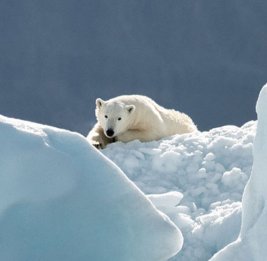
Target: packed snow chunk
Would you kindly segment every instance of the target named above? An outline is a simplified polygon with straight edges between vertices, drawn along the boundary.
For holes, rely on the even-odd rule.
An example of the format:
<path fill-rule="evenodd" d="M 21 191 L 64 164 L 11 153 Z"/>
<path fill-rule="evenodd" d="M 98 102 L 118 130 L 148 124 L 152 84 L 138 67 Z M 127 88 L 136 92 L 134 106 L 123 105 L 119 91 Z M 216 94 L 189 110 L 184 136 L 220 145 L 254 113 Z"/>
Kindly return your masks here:
<path fill-rule="evenodd" d="M 266 206 L 267 200 L 267 163 L 266 159 L 267 151 L 267 85 L 265 85 L 261 91 L 257 102 L 256 109 L 258 117 L 258 122 L 253 151 L 254 160 L 252 169 L 252 173 L 248 182 L 245 188 L 242 200 L 242 206 L 243 208 L 241 230 L 238 240 L 227 246 L 210 260 L 215 261 L 226 261 L 230 260 L 251 261 L 259 261 L 266 260 L 267 252 L 266 244 L 267 238 L 267 210 Z"/>
<path fill-rule="evenodd" d="M 167 151 L 156 157 L 154 158 L 153 163 L 153 169 L 163 172 L 170 173 L 176 170 L 177 168 L 181 163 L 181 156 L 179 153 L 172 151 Z"/>
<path fill-rule="evenodd" d="M 235 187 L 239 185 L 242 181 L 247 179 L 246 175 L 240 170 L 242 169 L 236 168 L 235 167 L 229 171 L 227 171 L 223 174 L 222 179 L 223 184 L 226 186 L 231 187 Z"/>
<path fill-rule="evenodd" d="M 0 164 L 1 168 L 0 181 L 0 260 L 9 260 L 22 261 L 37 260 L 41 261 L 54 260 L 77 261 L 87 260 L 145 261 L 166 260 L 177 253 L 181 248 L 183 240 L 181 233 L 168 217 L 158 211 L 144 195 L 124 174 L 119 168 L 88 144 L 87 140 L 80 135 L 63 130 L 8 118 L 0 116 Z"/>
<path fill-rule="evenodd" d="M 183 194 L 179 192 L 175 191 L 170 192 L 161 194 L 155 194 L 147 195 L 148 197 L 156 207 L 165 206 L 172 206 L 174 207 L 178 205 L 182 199 L 183 198 Z"/>
<path fill-rule="evenodd" d="M 204 159 L 206 161 L 213 161 L 215 159 L 215 155 L 214 154 L 210 152 L 210 153 L 207 154 Z"/>
<path fill-rule="evenodd" d="M 215 247 L 217 252 L 219 250 L 230 242 L 236 239 L 238 235 L 240 229 L 241 219 L 241 203 L 224 204 L 221 204 L 212 208 L 210 213 L 201 216 L 196 219 L 198 223 L 196 227 L 194 228 L 193 233 L 197 235 L 200 239 L 205 241 L 205 245 L 213 248 Z"/>

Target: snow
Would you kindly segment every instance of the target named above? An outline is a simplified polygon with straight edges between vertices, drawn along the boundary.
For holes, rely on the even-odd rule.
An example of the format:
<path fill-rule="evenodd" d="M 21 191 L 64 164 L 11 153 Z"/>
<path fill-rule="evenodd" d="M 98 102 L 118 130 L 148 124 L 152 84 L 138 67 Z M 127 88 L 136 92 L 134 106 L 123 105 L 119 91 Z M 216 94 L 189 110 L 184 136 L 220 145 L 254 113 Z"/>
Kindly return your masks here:
<path fill-rule="evenodd" d="M 1 168 L 0 181 L 0 260 L 13 261 L 46 260 L 92 260 L 145 261 L 166 260 L 178 252 L 182 246 L 183 238 L 180 232 L 167 216 L 157 210 L 141 191 L 133 184 L 117 166 L 88 144 L 87 140 L 80 135 L 71 132 L 0 116 L 0 164 Z M 173 204 L 179 203 L 180 193 L 165 197 L 171 200 Z"/>
<path fill-rule="evenodd" d="M 237 240 L 227 246 L 213 257 L 211 261 L 225 261 L 230 260 L 251 261 L 261 261 L 266 259 L 267 253 L 266 245 L 267 235 L 266 226 L 267 228 L 267 213 L 266 209 L 267 193 L 266 186 L 267 188 L 267 180 L 266 176 L 267 172 L 267 164 L 266 160 L 267 150 L 267 84 L 261 91 L 257 102 L 256 109 L 258 116 L 258 124 L 253 150 L 254 161 L 251 176 L 245 188 L 242 200 L 242 205 L 243 211 L 242 218 L 242 222 L 240 234 Z"/>
<path fill-rule="evenodd" d="M 231 126 L 225 126 L 213 129 L 207 132 L 197 132 L 192 134 L 178 135 L 147 143 L 142 143 L 137 140 L 126 144 L 117 142 L 109 145 L 102 152 L 119 166 L 134 183 L 150 198 L 157 208 L 169 216 L 174 223 L 180 228 L 184 237 L 184 244 L 182 249 L 171 261 L 205 261 L 212 257 L 215 253 L 237 238 L 240 230 L 241 222 L 241 201 L 244 188 L 250 176 L 253 161 L 252 150 L 256 127 L 256 122 L 251 121 L 241 127 Z"/>
<path fill-rule="evenodd" d="M 267 86 L 262 89 L 257 104 L 258 122 L 250 121 L 240 127 L 234 126 L 223 126 L 208 131 L 174 136 L 147 143 L 136 141 L 125 143 L 118 142 L 108 145 L 106 149 L 98 151 L 90 146 L 83 136 L 68 131 L 3 117 L 0 118 L 1 166 L 0 185 L 0 260 L 90 260 L 155 261 L 159 260 L 178 261 L 226 261 L 230 260 L 251 261 L 264 261 L 267 254 L 264 243 L 267 239 L 266 227 L 267 213 L 265 206 L 267 195 L 266 191 L 267 119 Z"/>

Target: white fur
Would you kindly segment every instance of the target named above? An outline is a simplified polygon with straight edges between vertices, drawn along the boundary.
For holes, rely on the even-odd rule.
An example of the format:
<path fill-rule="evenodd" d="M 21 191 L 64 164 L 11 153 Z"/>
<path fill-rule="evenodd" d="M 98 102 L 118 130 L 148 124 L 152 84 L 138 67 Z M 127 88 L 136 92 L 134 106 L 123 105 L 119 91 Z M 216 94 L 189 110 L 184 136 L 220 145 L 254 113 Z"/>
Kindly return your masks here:
<path fill-rule="evenodd" d="M 99 98 L 96 101 L 96 114 L 97 122 L 88 135 L 88 139 L 90 143 L 98 147 L 103 148 L 109 143 L 116 141 L 128 142 L 137 139 L 144 142 L 147 141 L 157 140 L 164 137 L 176 134 L 190 133 L 197 130 L 196 126 L 188 115 L 174 110 L 166 109 L 159 105 L 151 99 L 145 96 L 137 95 L 125 95 L 123 96 L 119 96 L 106 101 Z M 107 134 L 107 129 L 113 130 L 114 134 L 108 138 Z"/>

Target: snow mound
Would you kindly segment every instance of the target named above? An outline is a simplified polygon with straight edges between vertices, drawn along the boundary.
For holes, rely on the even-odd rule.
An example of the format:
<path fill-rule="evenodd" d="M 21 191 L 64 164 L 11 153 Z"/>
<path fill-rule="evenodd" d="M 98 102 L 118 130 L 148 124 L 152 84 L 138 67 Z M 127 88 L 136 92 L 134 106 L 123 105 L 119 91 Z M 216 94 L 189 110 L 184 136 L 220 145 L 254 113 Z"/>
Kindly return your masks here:
<path fill-rule="evenodd" d="M 166 260 L 180 250 L 183 240 L 181 233 L 168 217 L 158 211 L 144 195 L 124 174 L 120 169 L 89 145 L 85 138 L 77 134 L 54 128 L 17 120 L 10 119 L 0 116 L 0 164 L 1 168 L 0 181 L 0 260 L 28 261 L 33 260 L 45 261 L 50 260 L 90 260 L 145 261 Z"/>
<path fill-rule="evenodd" d="M 256 127 L 256 122 L 251 121 L 241 127 L 231 126 L 225 126 L 213 129 L 207 132 L 198 132 L 190 134 L 178 135 L 147 143 L 136 141 L 124 144 L 119 142 L 111 144 L 102 151 L 106 156 L 117 164 L 126 174 L 151 200 L 162 212 L 166 213 L 181 230 L 185 240 L 182 250 L 170 260 L 189 261 L 207 261 L 215 253 L 237 238 L 241 224 L 241 201 L 244 188 L 250 176 L 252 165 L 252 150 Z"/>
<path fill-rule="evenodd" d="M 267 199 L 267 164 L 266 160 L 267 150 L 267 85 L 265 85 L 261 91 L 257 103 L 256 109 L 258 116 L 258 123 L 253 152 L 254 159 L 251 177 L 248 182 L 245 189 L 242 201 L 243 210 L 241 230 L 239 238 L 234 242 L 226 247 L 212 258 L 212 261 L 226 261 L 230 260 L 251 261 L 259 261 L 266 260 L 267 252 L 266 244 L 267 236 L 267 211 L 266 207 Z"/>

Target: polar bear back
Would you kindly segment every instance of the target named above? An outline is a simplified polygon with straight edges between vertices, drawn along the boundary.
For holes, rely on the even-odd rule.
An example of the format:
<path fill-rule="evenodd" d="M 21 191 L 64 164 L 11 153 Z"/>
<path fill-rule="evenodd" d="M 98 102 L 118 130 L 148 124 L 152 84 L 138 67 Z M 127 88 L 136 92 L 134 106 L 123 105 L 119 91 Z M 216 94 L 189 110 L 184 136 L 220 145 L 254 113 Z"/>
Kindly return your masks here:
<path fill-rule="evenodd" d="M 151 140 L 171 135 L 178 134 L 188 133 L 197 130 L 196 126 L 188 115 L 171 109 L 167 109 L 161 106 L 154 101 L 150 98 L 146 96 L 140 95 L 122 95 L 108 100 L 108 102 L 119 102 L 123 103 L 127 105 L 134 105 L 136 109 L 135 110 L 134 120 L 132 122 L 131 126 L 129 126 L 129 130 L 143 130 L 150 131 L 151 135 Z M 154 139 L 153 135 L 157 136 Z"/>

